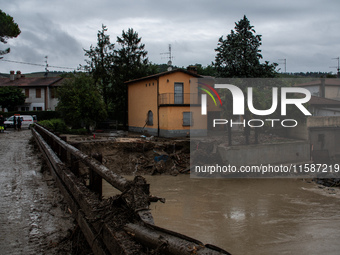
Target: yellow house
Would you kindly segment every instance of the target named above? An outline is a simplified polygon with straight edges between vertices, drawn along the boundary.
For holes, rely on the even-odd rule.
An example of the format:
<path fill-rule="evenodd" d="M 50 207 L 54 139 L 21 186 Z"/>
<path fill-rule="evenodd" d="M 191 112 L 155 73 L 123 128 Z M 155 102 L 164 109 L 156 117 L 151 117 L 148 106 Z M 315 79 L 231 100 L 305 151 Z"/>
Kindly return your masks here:
<path fill-rule="evenodd" d="M 151 135 L 165 137 L 176 137 L 192 135 L 204 135 L 207 127 L 206 116 L 201 116 L 201 106 L 199 100 L 199 95 L 197 91 L 190 91 L 190 79 L 195 78 L 202 78 L 194 72 L 182 69 L 176 69 L 168 71 L 126 82 L 128 89 L 128 121 L 129 131 L 137 132 L 141 132 L 145 131 Z"/>

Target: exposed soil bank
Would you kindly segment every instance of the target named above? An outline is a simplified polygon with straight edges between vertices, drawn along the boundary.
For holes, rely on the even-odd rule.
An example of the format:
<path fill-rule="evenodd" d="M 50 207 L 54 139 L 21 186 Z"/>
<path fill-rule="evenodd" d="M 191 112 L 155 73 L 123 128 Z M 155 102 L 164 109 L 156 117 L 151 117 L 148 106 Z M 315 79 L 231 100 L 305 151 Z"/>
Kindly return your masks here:
<path fill-rule="evenodd" d="M 77 140 L 68 139 L 68 142 L 83 152 L 89 155 L 94 154 L 102 154 L 103 160 L 103 164 L 108 168 L 114 172 L 121 175 L 142 175 L 169 174 L 176 175 L 180 173 L 189 173 L 190 148 L 190 144 L 189 140 L 171 140 L 161 139 L 149 140 L 137 138 L 117 138 L 113 140 L 101 140 L 97 138 L 95 139 L 77 141 Z"/>

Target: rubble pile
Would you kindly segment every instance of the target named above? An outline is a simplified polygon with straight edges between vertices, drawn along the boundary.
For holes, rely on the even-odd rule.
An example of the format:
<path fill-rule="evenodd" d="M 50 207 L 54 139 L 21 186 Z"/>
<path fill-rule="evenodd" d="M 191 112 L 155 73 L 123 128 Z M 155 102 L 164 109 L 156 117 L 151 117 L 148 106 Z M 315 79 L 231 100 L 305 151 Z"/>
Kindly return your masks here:
<path fill-rule="evenodd" d="M 121 138 L 121 139 L 91 142 L 69 142 L 83 152 L 89 155 L 97 153 L 102 154 L 103 160 L 103 164 L 108 168 L 118 174 L 125 175 L 139 175 L 148 174 L 152 175 L 159 174 L 167 174 L 176 175 L 182 173 L 189 173 L 190 155 L 190 140 L 181 140 L 157 139 L 151 140 L 140 138 Z"/>

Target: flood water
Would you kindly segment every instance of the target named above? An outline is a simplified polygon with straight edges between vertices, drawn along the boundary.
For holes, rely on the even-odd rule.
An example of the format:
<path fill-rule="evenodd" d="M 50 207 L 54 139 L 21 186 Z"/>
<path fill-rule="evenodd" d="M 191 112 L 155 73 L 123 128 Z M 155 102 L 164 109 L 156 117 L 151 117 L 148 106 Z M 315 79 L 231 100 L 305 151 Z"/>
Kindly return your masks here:
<path fill-rule="evenodd" d="M 233 254 L 263 254 L 340 254 L 340 193 L 339 189 L 321 188 L 317 184 L 295 179 L 192 179 L 189 175 L 171 176 L 146 176 L 152 194 L 157 196 L 166 198 L 166 203 L 153 203 L 151 207 L 156 225 L 193 237 L 205 243 L 210 243 L 218 246 Z M 104 195 L 109 196 L 111 191 L 105 186 Z"/>

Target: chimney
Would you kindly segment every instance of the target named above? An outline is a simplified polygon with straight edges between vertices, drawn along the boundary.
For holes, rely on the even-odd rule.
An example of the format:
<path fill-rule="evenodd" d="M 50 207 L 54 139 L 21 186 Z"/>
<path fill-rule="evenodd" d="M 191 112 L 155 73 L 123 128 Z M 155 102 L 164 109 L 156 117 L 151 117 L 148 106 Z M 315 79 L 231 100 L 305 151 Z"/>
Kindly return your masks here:
<path fill-rule="evenodd" d="M 195 66 L 188 66 L 187 68 L 187 72 L 188 71 L 192 73 L 197 74 L 197 67 Z"/>
<path fill-rule="evenodd" d="M 21 73 L 22 72 L 18 70 L 16 74 L 16 79 L 20 79 L 22 77 Z"/>
<path fill-rule="evenodd" d="M 14 81 L 15 77 L 15 72 L 14 71 L 10 71 L 10 81 Z"/>

